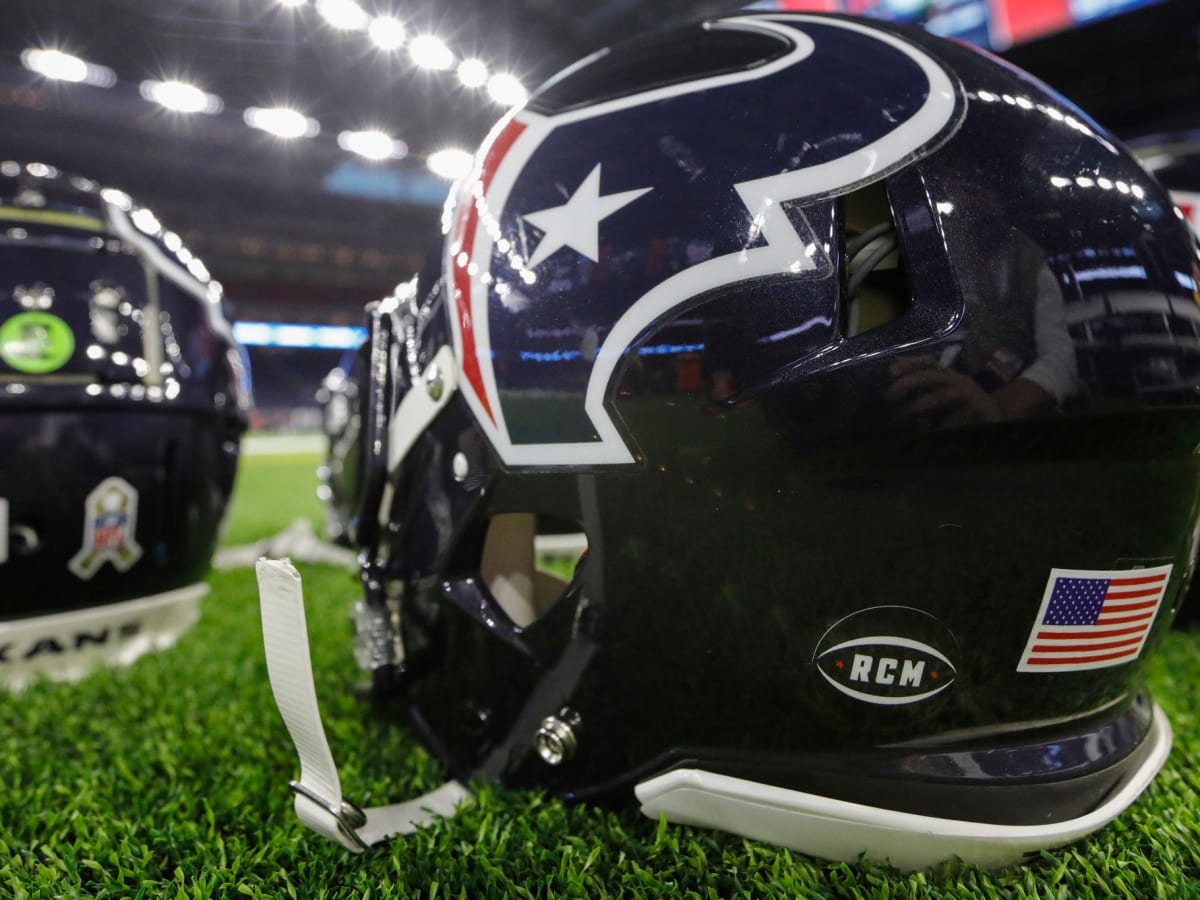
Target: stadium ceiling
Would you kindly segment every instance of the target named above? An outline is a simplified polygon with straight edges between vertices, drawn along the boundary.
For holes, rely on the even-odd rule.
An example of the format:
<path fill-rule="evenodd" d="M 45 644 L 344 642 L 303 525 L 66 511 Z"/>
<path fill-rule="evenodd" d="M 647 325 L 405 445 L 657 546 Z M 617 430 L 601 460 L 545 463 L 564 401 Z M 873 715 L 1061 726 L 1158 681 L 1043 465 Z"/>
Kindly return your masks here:
<path fill-rule="evenodd" d="M 120 187 L 156 210 L 223 279 L 318 284 L 375 290 L 413 271 L 432 238 L 447 183 L 426 168 L 430 156 L 449 147 L 472 148 L 505 109 L 504 84 L 465 86 L 458 63 L 477 58 L 491 75 L 508 73 L 530 88 L 568 63 L 626 36 L 666 24 L 737 9 L 737 0 L 362 0 L 366 19 L 344 0 L 7 0 L 0 44 L 0 158 L 40 161 Z M 1119 127 L 1136 118 L 1169 120 L 1174 108 L 1198 108 L 1196 0 L 1169 0 L 1160 6 L 1023 47 L 1008 54 Z M 84 72 L 58 57 L 33 59 L 34 69 L 64 65 L 74 81 L 48 78 L 31 70 L 29 49 L 63 50 L 92 66 Z M 171 103 L 205 108 L 190 114 L 171 110 L 158 101 Z M 389 15 L 396 20 L 371 32 L 370 22 Z M 387 159 L 372 161 L 354 153 L 355 146 Z M 263 128 L 297 132 L 295 139 L 282 139 Z M 205 94 L 179 89 L 174 80 L 193 84 Z M 280 119 L 276 106 L 301 114 Z M 477 65 L 466 81 L 482 79 Z M 444 43 L 417 41 L 424 34 Z"/>

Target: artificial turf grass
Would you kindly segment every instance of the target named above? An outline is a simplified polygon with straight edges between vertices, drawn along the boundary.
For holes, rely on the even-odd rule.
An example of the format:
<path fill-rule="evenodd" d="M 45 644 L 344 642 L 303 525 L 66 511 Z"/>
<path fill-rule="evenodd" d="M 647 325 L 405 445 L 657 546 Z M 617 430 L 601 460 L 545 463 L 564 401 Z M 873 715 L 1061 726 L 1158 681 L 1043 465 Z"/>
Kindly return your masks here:
<path fill-rule="evenodd" d="M 129 669 L 101 672 L 77 686 L 41 684 L 6 701 L 0 722 L 9 738 L 0 756 L 0 896 L 214 896 L 378 897 L 427 896 L 626 895 L 964 897 L 987 896 L 1180 896 L 1200 888 L 1197 703 L 1189 690 L 1200 673 L 1196 634 L 1171 634 L 1151 672 L 1154 685 L 1177 726 L 1176 751 L 1159 781 L 1126 815 L 1088 841 L 1049 854 L 1035 865 L 996 874 L 951 865 L 925 874 L 899 875 L 883 867 L 815 863 L 797 854 L 725 834 L 652 822 L 633 810 L 618 813 L 585 805 L 570 807 L 532 792 L 486 789 L 455 818 L 360 858 L 305 831 L 294 818 L 286 785 L 298 766 L 271 699 L 261 653 L 253 574 L 239 570 L 215 574 L 203 621 L 170 652 L 146 658 Z M 346 636 L 345 601 L 356 591 L 353 576 L 329 567 L 303 566 L 318 691 L 347 794 L 365 806 L 410 796 L 438 785 L 441 775 L 407 730 L 373 715 L 346 689 L 357 677 Z"/>
<path fill-rule="evenodd" d="M 883 866 L 818 863 L 789 851 L 726 834 L 650 821 L 632 808 L 618 812 L 586 805 L 568 806 L 537 793 L 485 787 L 456 817 L 359 858 L 303 829 L 295 819 L 286 785 L 299 767 L 270 695 L 263 657 L 253 572 L 246 569 L 213 574 L 202 621 L 169 652 L 144 658 L 129 669 L 100 672 L 78 685 L 37 684 L 23 693 L 5 697 L 0 716 L 0 897 L 330 897 L 487 896 L 910 897 L 1200 897 L 1200 631 L 1170 634 L 1147 668 L 1152 688 L 1176 727 L 1175 751 L 1159 779 L 1128 812 L 1090 839 L 1044 855 L 1037 863 L 995 874 L 953 864 L 905 876 Z M 360 677 L 351 656 L 346 606 L 359 591 L 354 575 L 328 566 L 302 566 L 318 695 L 347 796 L 364 806 L 405 799 L 436 787 L 443 775 L 406 728 L 355 698 L 349 687 Z M 260 538 L 287 525 L 296 514 L 319 519 L 312 474 L 316 457 L 246 459 L 226 539 L 233 544 Z"/>
<path fill-rule="evenodd" d="M 228 518 L 222 538 L 222 544 L 233 545 L 252 543 L 281 531 L 296 518 L 307 518 L 320 533 L 323 511 L 316 495 L 318 484 L 316 472 L 321 460 L 316 454 L 249 455 L 242 458 Z"/>
<path fill-rule="evenodd" d="M 245 570 L 217 574 L 204 620 L 173 652 L 145 659 L 127 671 L 102 672 L 77 687 L 41 685 L 5 704 L 4 729 L 24 739 L 8 742 L 0 766 L 0 821 L 7 823 L 0 853 L 0 890 L 15 896 L 129 896 L 142 887 L 146 896 L 356 896 L 401 897 L 417 893 L 467 897 L 617 893 L 716 896 L 1062 896 L 1178 896 L 1197 875 L 1195 737 L 1179 735 L 1175 756 L 1157 785 L 1127 815 L 1092 839 L 1028 867 L 996 875 L 951 866 L 923 875 L 898 876 L 884 868 L 818 864 L 784 850 L 704 830 L 662 825 L 637 815 L 561 804 L 530 792 L 486 790 L 460 816 L 359 859 L 301 829 L 291 813 L 285 781 L 295 776 L 296 762 L 269 696 L 258 641 L 253 576 Z M 330 736 L 349 795 L 369 805 L 435 787 L 441 776 L 407 732 L 369 715 L 344 687 L 357 676 L 348 656 L 342 602 L 354 583 L 345 573 L 324 567 L 304 567 L 317 680 Z M 1160 669 L 1196 672 L 1195 635 L 1171 634 Z M 1195 725 L 1196 703 L 1171 710 Z"/>

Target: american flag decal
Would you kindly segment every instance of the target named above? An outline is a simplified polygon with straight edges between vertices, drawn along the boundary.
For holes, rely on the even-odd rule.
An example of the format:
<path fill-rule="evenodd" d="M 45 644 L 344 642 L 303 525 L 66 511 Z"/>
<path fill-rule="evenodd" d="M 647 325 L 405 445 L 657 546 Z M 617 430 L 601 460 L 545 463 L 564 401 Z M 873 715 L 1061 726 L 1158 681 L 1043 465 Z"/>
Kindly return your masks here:
<path fill-rule="evenodd" d="M 1103 668 L 1127 663 L 1138 657 L 1161 604 L 1173 565 L 1131 570 L 1103 571 L 1052 569 L 1040 610 L 1017 668 L 1021 672 L 1053 673 Z"/>

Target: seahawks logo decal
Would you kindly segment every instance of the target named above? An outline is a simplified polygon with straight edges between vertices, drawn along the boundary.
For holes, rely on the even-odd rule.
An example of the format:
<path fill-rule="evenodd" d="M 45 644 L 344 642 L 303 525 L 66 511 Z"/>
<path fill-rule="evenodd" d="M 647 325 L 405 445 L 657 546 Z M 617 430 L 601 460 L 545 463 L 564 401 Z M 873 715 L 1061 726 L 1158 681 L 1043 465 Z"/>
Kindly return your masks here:
<path fill-rule="evenodd" d="M 452 191 L 444 223 L 447 238 L 443 265 L 460 385 L 472 412 L 507 466 L 590 466 L 631 463 L 635 458 L 606 407 L 617 366 L 650 330 L 707 291 L 784 272 L 816 280 L 830 271 L 827 242 L 790 208 L 841 194 L 875 181 L 940 145 L 953 132 L 964 112 L 957 83 L 932 57 L 898 36 L 850 21 L 785 15 L 717 20 L 708 28 L 754 31 L 786 48 L 761 65 L 553 113 L 519 109 L 498 124 L 479 151 L 473 172 Z M 707 252 L 685 256 L 670 249 L 691 238 Z M 534 346 L 545 335 L 559 336 L 551 353 Z M 769 115 L 745 115 L 757 106 Z"/>

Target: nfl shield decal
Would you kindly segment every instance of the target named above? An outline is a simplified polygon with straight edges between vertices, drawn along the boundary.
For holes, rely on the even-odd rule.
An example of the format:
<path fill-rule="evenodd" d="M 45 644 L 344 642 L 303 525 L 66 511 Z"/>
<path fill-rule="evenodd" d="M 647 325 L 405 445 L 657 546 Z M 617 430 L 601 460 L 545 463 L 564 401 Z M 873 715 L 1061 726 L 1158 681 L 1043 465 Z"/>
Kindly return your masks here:
<path fill-rule="evenodd" d="M 68 563 L 70 570 L 82 580 L 90 580 L 104 563 L 108 562 L 124 573 L 142 557 L 142 549 L 135 539 L 137 516 L 138 494 L 135 488 L 122 478 L 114 476 L 104 479 L 85 499 L 83 545 Z"/>
<path fill-rule="evenodd" d="M 902 38 L 845 20 L 783 15 L 719 20 L 710 27 L 753 32 L 783 49 L 760 64 L 624 96 L 555 108 L 537 97 L 497 125 L 480 150 L 472 173 L 457 186 L 447 208 L 442 281 L 448 291 L 453 347 L 465 400 L 502 460 L 509 466 L 588 466 L 630 463 L 636 458 L 606 406 L 619 364 L 648 331 L 705 293 L 769 277 L 826 278 L 831 272 L 829 240 L 814 221 L 830 214 L 823 209 L 797 211 L 881 179 L 941 145 L 956 129 L 964 109 L 959 85 L 933 57 Z M 657 267 L 644 259 L 649 249 L 706 222 L 705 252 L 677 267 Z M 556 355 L 559 390 L 541 391 L 548 359 L 530 349 L 532 335 L 566 320 L 577 338 Z M 789 133 L 745 111 L 764 96 L 788 111 Z M 880 93 L 887 114 L 863 110 L 858 97 Z M 703 159 L 689 155 L 692 145 L 707 147 Z M 641 152 L 628 153 L 631 135 Z M 612 273 L 638 271 L 622 281 Z"/>
<path fill-rule="evenodd" d="M 1040 609 L 1017 667 L 1020 672 L 1056 673 L 1105 668 L 1131 662 L 1139 656 L 1162 602 L 1173 566 L 1169 564 L 1151 568 L 1109 571 L 1052 569 Z"/>

